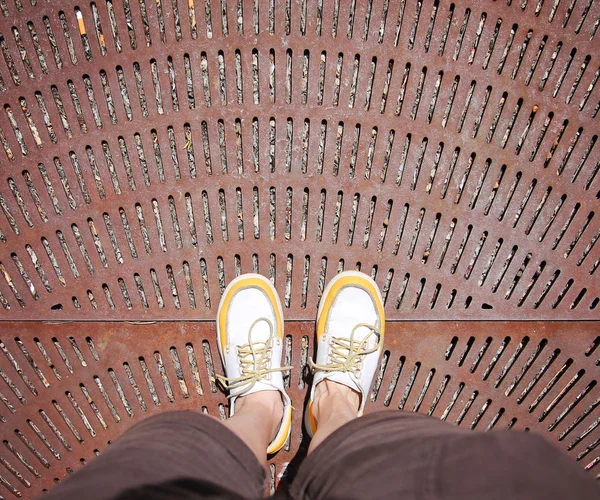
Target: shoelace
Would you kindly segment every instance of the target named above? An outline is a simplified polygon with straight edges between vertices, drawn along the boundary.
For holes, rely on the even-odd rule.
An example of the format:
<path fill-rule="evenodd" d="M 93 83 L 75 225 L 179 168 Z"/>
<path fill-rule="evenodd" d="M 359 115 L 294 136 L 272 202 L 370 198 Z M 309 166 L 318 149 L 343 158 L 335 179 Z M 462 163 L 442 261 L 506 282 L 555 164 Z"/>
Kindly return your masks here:
<path fill-rule="evenodd" d="M 361 361 L 363 356 L 377 351 L 381 338 L 381 334 L 376 326 L 371 325 L 364 323 L 358 323 L 352 330 L 349 338 L 333 336 L 330 343 L 331 350 L 329 363 L 323 365 L 314 363 L 311 357 L 308 360 L 308 364 L 313 373 L 318 370 L 329 372 L 336 371 L 349 372 L 358 378 L 361 367 Z M 355 340 L 354 337 L 356 330 L 361 327 L 367 327 L 371 331 L 361 340 Z M 371 348 L 366 348 L 369 340 L 374 334 L 377 338 L 375 345 Z"/>
<path fill-rule="evenodd" d="M 238 396 L 245 394 L 253 388 L 256 383 L 263 379 L 270 373 L 290 370 L 294 367 L 289 366 L 273 368 L 269 368 L 272 350 L 272 343 L 274 336 L 274 327 L 271 321 L 267 318 L 262 317 L 253 322 L 248 331 L 248 344 L 240 345 L 237 350 L 240 363 L 240 371 L 241 375 L 238 377 L 227 377 L 216 374 L 217 380 L 221 383 L 225 390 L 231 391 L 240 388 L 244 388 Z M 267 340 L 254 342 L 252 340 L 252 333 L 255 326 L 262 321 L 266 322 L 269 327 L 269 336 Z M 231 393 L 228 398 L 232 397 Z"/>

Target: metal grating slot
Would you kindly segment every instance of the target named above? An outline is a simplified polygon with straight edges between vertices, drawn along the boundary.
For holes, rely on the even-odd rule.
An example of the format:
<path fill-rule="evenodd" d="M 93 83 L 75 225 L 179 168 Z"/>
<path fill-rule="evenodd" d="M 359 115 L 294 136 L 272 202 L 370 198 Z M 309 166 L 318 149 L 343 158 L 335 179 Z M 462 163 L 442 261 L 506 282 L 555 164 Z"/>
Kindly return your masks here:
<path fill-rule="evenodd" d="M 227 410 L 213 378 L 219 366 L 210 326 L 191 322 L 212 321 L 226 284 L 241 273 L 258 272 L 273 280 L 291 323 L 286 354 L 297 368 L 285 378 L 292 391 L 304 391 L 308 381 L 298 377 L 312 348 L 312 322 L 326 283 L 339 271 L 356 268 L 372 276 L 381 287 L 392 334 L 371 398 L 372 405 L 424 412 L 476 430 L 512 427 L 543 431 L 592 472 L 598 463 L 597 333 L 600 287 L 595 278 L 600 262 L 598 113 L 600 109 L 599 2 L 490 2 L 419 0 L 294 0 L 146 1 L 0 0 L 0 319 L 3 323 L 0 367 L 4 454 L 0 462 L 0 496 L 31 496 L 84 464 L 136 419 L 167 408 L 196 408 L 223 417 Z M 270 470 L 273 488 L 299 445 L 300 420 L 292 440 Z M 147 323 L 163 321 L 184 334 L 178 345 Z M 133 339 L 133 332 L 149 336 L 146 352 Z M 108 339 L 118 339 L 123 350 L 113 351 Z M 442 333 L 430 329 L 446 319 Z M 75 322 L 60 329 L 53 322 Z"/>

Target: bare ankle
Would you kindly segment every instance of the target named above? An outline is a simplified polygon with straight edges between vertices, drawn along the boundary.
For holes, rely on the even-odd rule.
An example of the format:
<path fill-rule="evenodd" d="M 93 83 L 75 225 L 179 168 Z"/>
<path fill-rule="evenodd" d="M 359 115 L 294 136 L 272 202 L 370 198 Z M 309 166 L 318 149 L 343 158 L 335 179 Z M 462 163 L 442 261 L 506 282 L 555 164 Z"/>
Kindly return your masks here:
<path fill-rule="evenodd" d="M 280 426 L 283 415 L 283 403 L 279 391 L 261 391 L 249 395 L 237 398 L 236 403 L 236 414 L 245 413 L 258 413 L 264 416 L 265 419 L 271 419 L 272 436 L 275 436 Z"/>
<path fill-rule="evenodd" d="M 316 386 L 313 407 L 313 414 L 318 422 L 333 416 L 343 416 L 346 421 L 356 417 L 360 403 L 360 394 L 345 385 L 326 379 L 321 382 Z"/>

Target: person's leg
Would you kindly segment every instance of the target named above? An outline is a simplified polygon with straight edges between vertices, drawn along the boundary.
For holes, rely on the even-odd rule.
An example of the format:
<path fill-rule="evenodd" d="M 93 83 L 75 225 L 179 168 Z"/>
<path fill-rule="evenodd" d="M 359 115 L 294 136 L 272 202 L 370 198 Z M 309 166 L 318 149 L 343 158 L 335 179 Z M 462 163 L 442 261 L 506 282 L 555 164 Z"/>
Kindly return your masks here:
<path fill-rule="evenodd" d="M 238 398 L 235 415 L 223 422 L 226 427 L 237 435 L 252 451 L 258 460 L 264 465 L 266 461 L 268 447 L 276 435 L 280 427 L 283 414 L 283 404 L 279 392 L 271 391 L 262 391 Z"/>
<path fill-rule="evenodd" d="M 227 426 L 242 438 L 260 460 L 264 461 L 267 453 L 272 454 L 280 450 L 285 443 L 291 429 L 292 405 L 283 385 L 283 372 L 292 368 L 281 366 L 283 347 L 284 329 L 283 310 L 276 290 L 268 279 L 258 274 L 245 274 L 236 278 L 228 285 L 221 298 L 217 316 L 217 337 L 219 352 L 227 376 L 217 375 L 217 379 L 229 393 L 229 414 L 238 418 L 229 420 Z M 274 423 L 271 427 L 264 427 L 265 421 Z M 246 429 L 256 429 L 254 433 L 247 433 Z M 264 446 L 265 438 L 268 446 Z"/>
<path fill-rule="evenodd" d="M 45 498 L 56 499 L 84 498 L 88 500 L 100 500 L 149 496 L 189 498 L 261 498 L 264 492 L 265 470 L 253 451 L 245 443 L 244 436 L 257 435 L 264 436 L 262 462 L 266 457 L 265 451 L 271 438 L 273 423 L 267 418 L 262 422 L 252 422 L 252 427 L 243 425 L 245 418 L 243 411 L 239 417 L 232 417 L 225 425 L 216 419 L 199 413 L 187 411 L 176 411 L 159 414 L 142 421 L 127 431 L 95 459 L 51 490 Z M 260 403 L 248 401 L 247 410 Z"/>
<path fill-rule="evenodd" d="M 584 471 L 538 436 L 513 431 L 476 433 L 458 428 L 430 417 L 397 411 L 382 412 L 360 418 L 376 370 L 385 332 L 385 321 L 381 296 L 376 284 L 368 277 L 358 272 L 345 272 L 337 275 L 326 287 L 319 308 L 316 327 L 317 343 L 316 361 L 309 360 L 314 377 L 305 417 L 307 433 L 313 438 L 306 461 L 302 464 L 291 488 L 293 498 L 328 499 L 376 498 L 431 499 L 522 499 L 597 498 L 600 491 L 594 482 Z"/>
<path fill-rule="evenodd" d="M 576 498 L 580 500 L 599 498 L 600 489 L 586 472 L 540 436 L 519 431 L 476 432 L 459 428 L 431 417 L 393 410 L 371 414 L 361 418 L 354 418 L 342 426 L 338 426 L 338 415 L 351 414 L 349 401 L 357 396 L 342 393 L 351 389 L 341 386 L 335 388 L 336 394 L 330 398 L 322 396 L 318 406 L 313 406 L 319 429 L 314 437 L 321 444 L 311 445 L 309 456 L 302 465 L 291 488 L 291 497 L 298 499 L 351 499 L 373 498 L 490 500 L 511 498 L 515 500 Z M 325 429 L 336 429 L 330 435 Z"/>
<path fill-rule="evenodd" d="M 317 425 L 317 429 L 310 443 L 308 454 L 312 453 L 317 446 L 336 430 L 357 417 L 360 395 L 355 391 L 350 389 L 346 386 L 330 380 L 324 380 L 315 387 L 315 394 L 312 409 L 313 416 Z"/>
<path fill-rule="evenodd" d="M 315 360 L 309 358 L 308 363 L 314 375 L 304 420 L 308 435 L 313 438 L 311 449 L 315 448 L 326 436 L 345 423 L 363 413 L 368 391 L 374 377 L 383 346 L 385 330 L 385 316 L 382 295 L 375 281 L 366 274 L 355 271 L 346 271 L 338 274 L 329 282 L 323 293 L 317 314 L 316 333 L 317 338 Z M 322 401 L 332 401 L 336 404 L 321 404 Z"/>
<path fill-rule="evenodd" d="M 51 492 L 51 498 L 76 498 L 99 499 L 152 496 L 162 498 L 176 497 L 215 498 L 260 498 L 264 491 L 266 453 L 275 453 L 284 445 L 291 426 L 291 402 L 284 389 L 282 372 L 292 367 L 281 367 L 284 328 L 282 307 L 276 291 L 268 279 L 258 275 L 250 274 L 238 277 L 229 284 L 221 299 L 217 316 L 217 330 L 219 351 L 227 376 L 216 376 L 229 393 L 230 418 L 223 423 L 198 413 L 188 412 L 170 412 L 145 420 L 128 431 L 99 457 Z"/>

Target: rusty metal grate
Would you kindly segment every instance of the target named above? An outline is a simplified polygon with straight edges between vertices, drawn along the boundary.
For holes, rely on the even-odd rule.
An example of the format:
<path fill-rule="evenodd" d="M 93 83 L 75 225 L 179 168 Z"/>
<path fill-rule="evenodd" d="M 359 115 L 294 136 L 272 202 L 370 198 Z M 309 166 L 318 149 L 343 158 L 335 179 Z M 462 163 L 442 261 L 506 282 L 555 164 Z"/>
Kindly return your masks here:
<path fill-rule="evenodd" d="M 215 343 L 215 326 L 209 322 L 173 322 L 135 325 L 110 322 L 56 324 L 5 323 L 3 341 L 0 346 L 7 360 L 0 373 L 7 385 L 2 391 L 2 473 L 3 489 L 32 497 L 75 471 L 100 452 L 130 426 L 149 415 L 176 408 L 200 410 L 224 419 L 228 411 L 225 398 L 217 389 L 214 378 L 215 366 L 220 365 Z M 597 375 L 600 358 L 600 337 L 594 323 L 586 322 L 425 322 L 390 322 L 387 345 L 367 407 L 371 411 L 388 407 L 426 413 L 461 426 L 477 430 L 515 428 L 540 432 L 597 475 L 600 420 Z M 294 471 L 296 453 L 302 446 L 302 408 L 307 389 L 306 360 L 313 350 L 313 322 L 289 322 L 286 326 L 286 360 L 295 366 L 284 378 L 295 407 L 291 440 L 270 465 L 271 487 L 289 470 Z"/>
<path fill-rule="evenodd" d="M 469 425 L 485 401 L 485 419 L 505 408 L 498 420 L 549 432 L 546 423 L 573 405 L 590 408 L 569 437 L 589 431 L 570 451 L 593 469 L 598 446 L 597 323 L 564 323 L 599 319 L 600 285 L 594 279 L 600 263 L 598 209 L 600 156 L 597 141 L 600 96 L 597 31 L 600 24 L 600 4 L 591 0 L 481 2 L 425 0 L 100 0 L 92 1 L 0 0 L 0 287 L 1 338 L 6 350 L 0 360 L 6 421 L 2 434 L 12 454 L 0 460 L 0 488 L 37 491 L 64 476 L 79 458 L 87 459 L 141 415 L 118 407 L 119 394 L 92 396 L 108 428 L 88 439 L 85 421 L 98 428 L 81 383 L 89 391 L 110 386 L 109 367 L 124 387 L 128 383 L 122 362 L 139 371 L 140 355 L 149 371 L 135 372 L 138 385 L 153 379 L 155 394 L 143 396 L 149 412 L 159 397 L 161 408 L 205 405 L 212 413 L 223 399 L 204 388 L 203 399 L 195 400 L 193 372 L 186 372 L 187 399 L 172 362 L 187 363 L 185 343 L 170 351 L 171 342 L 157 327 L 130 324 L 151 321 L 213 320 L 224 285 L 241 272 L 260 272 L 271 278 L 281 294 L 287 319 L 313 321 L 324 284 L 340 269 L 358 268 L 372 275 L 382 287 L 389 320 L 425 321 L 391 326 L 389 366 L 382 383 L 389 388 L 392 365 L 401 378 L 396 394 L 414 371 L 406 403 L 429 381 L 417 410 L 423 411 L 446 374 L 466 389 L 456 395 L 456 409 L 471 401 L 462 425 Z M 524 370 L 512 394 L 502 381 L 495 387 L 466 366 L 485 344 L 481 363 L 510 339 L 490 377 L 507 365 L 506 382 Z M 198 364 L 203 360 L 202 338 L 212 342 L 208 324 L 169 324 L 168 332 L 194 345 Z M 528 413 L 529 398 L 510 407 L 524 383 L 552 383 L 536 410 Z M 457 353 L 470 346 L 460 367 L 442 357 L 455 331 Z M 67 441 L 75 452 L 74 431 L 84 440 L 82 457 L 60 449 L 61 462 L 49 458 Z M 310 323 L 292 323 L 290 343 L 299 351 Z M 532 374 L 551 353 L 557 353 L 538 381 Z M 504 358 L 528 337 L 511 367 Z M 89 331 L 100 360 L 88 348 L 81 331 Z M 471 323 L 466 320 L 517 320 L 513 323 Z M 539 410 L 558 398 L 541 423 Z M 168 372 L 172 392 L 159 393 Z M 142 355 L 139 335 L 150 350 Z M 135 408 L 137 392 L 126 397 Z M 292 455 L 278 456 L 278 467 Z"/>

